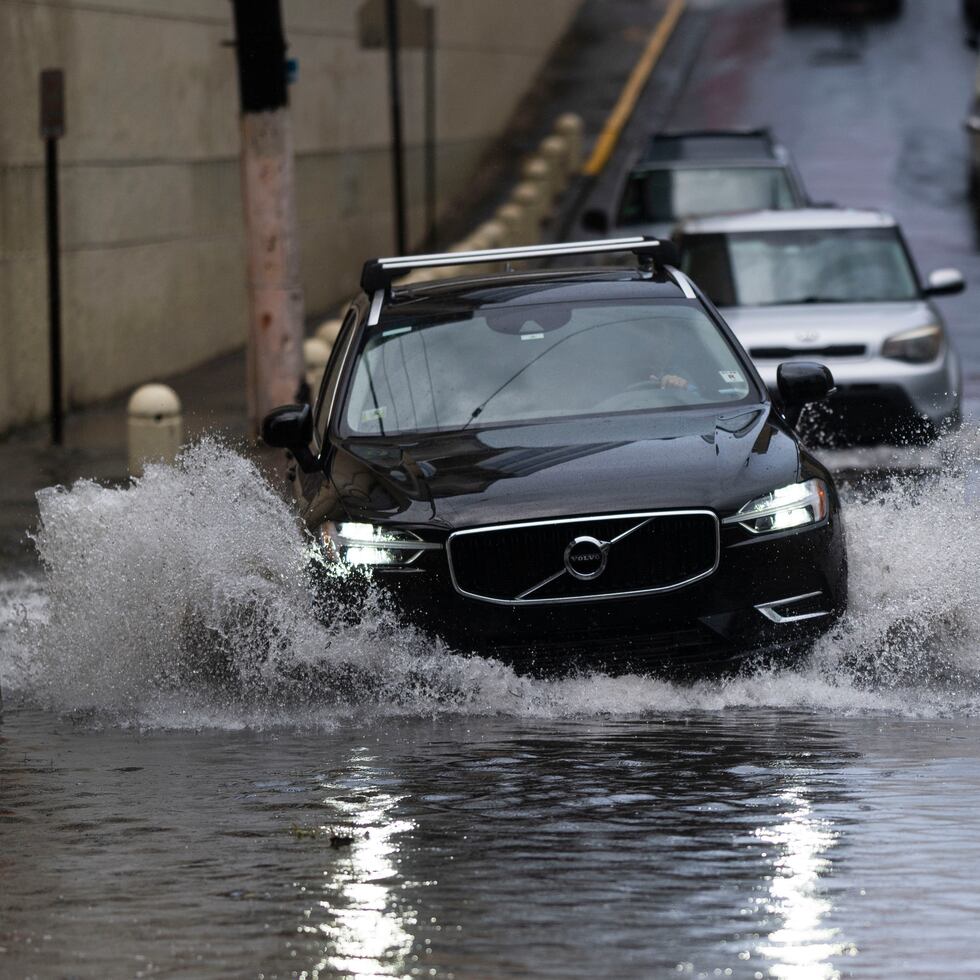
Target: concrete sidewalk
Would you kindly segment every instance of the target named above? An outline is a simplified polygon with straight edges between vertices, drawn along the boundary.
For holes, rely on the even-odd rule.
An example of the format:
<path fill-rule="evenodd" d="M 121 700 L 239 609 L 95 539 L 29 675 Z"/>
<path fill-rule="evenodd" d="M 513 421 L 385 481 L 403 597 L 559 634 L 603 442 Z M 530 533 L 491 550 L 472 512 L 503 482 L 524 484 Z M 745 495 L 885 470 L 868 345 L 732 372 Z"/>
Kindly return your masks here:
<path fill-rule="evenodd" d="M 440 228 L 440 245 L 457 239 L 490 215 L 516 182 L 522 160 L 549 131 L 556 116 L 567 111 L 578 112 L 585 121 L 585 148 L 588 152 L 648 39 L 665 11 L 668 0 L 586 0 L 567 34 L 544 69 L 535 88 L 522 102 L 510 128 L 485 161 L 465 207 L 460 205 Z M 63 447 L 51 448 L 47 425 L 37 425 L 12 432 L 0 444 L 0 567 L 26 567 L 33 563 L 33 551 L 25 532 L 36 525 L 37 511 L 34 496 L 38 489 L 52 485 L 69 485 L 82 477 L 104 482 L 123 482 L 127 479 L 126 394 L 96 406 L 67 415 Z M 184 441 L 192 441 L 206 433 L 215 433 L 232 446 L 251 452 L 246 440 L 245 353 L 238 351 L 180 375 L 159 379 L 175 389 L 184 405 Z M 647 115 L 650 95 L 663 101 L 684 69 L 676 64 L 675 46 L 686 59 L 694 56 L 689 44 L 671 41 L 664 57 L 666 85 L 660 82 L 659 69 L 651 76 L 643 103 Z M 621 165 L 621 150 L 611 163 Z M 693 23 L 701 15 L 690 14 Z"/>

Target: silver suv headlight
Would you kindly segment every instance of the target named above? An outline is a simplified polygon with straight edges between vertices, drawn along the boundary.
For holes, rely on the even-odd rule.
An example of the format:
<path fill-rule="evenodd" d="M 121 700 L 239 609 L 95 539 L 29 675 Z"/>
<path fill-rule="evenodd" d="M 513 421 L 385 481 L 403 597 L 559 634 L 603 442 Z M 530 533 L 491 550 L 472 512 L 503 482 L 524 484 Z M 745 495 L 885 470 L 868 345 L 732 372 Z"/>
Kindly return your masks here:
<path fill-rule="evenodd" d="M 884 341 L 881 352 L 883 357 L 912 363 L 926 363 L 935 359 L 941 350 L 943 337 L 943 330 L 937 323 L 897 333 Z"/>
<path fill-rule="evenodd" d="M 391 566 L 405 566 L 415 561 L 424 550 L 441 549 L 441 544 L 425 541 L 411 531 L 385 528 L 366 523 L 330 521 L 321 527 L 321 536 L 328 558 L 350 565 Z"/>
<path fill-rule="evenodd" d="M 780 531 L 819 523 L 825 519 L 829 511 L 829 495 L 827 486 L 823 480 L 815 479 L 782 487 L 748 502 L 736 514 L 722 520 L 726 524 L 738 523 L 747 530 L 756 534 Z"/>

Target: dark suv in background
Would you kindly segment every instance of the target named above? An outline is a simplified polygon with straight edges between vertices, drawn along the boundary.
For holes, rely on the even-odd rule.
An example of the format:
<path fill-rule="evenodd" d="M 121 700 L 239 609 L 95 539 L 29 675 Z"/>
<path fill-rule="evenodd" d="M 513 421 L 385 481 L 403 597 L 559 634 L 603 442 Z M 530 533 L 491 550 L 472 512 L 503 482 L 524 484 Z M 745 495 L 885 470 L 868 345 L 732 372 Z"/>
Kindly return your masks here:
<path fill-rule="evenodd" d="M 649 235 L 668 239 L 675 223 L 684 218 L 724 212 L 763 209 L 789 209 L 808 206 L 808 196 L 787 150 L 774 140 L 769 130 L 701 130 L 653 135 L 628 173 L 618 195 L 616 209 L 611 219 L 605 211 L 593 209 L 583 215 L 583 225 L 591 231 Z"/>

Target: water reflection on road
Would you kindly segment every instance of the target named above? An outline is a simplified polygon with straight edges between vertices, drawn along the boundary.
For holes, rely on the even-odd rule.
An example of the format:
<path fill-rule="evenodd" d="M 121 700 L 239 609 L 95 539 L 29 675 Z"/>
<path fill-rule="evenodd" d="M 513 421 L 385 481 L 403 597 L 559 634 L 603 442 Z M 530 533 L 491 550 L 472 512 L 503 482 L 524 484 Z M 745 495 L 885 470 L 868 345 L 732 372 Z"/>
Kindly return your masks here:
<path fill-rule="evenodd" d="M 980 792 L 975 721 L 916 721 L 880 716 L 832 719 L 779 708 L 548 723 L 509 718 L 366 719 L 361 726 L 312 731 L 168 733 L 84 730 L 28 708 L 12 709 L 3 722 L 0 764 L 4 888 L 0 900 L 0 974 L 169 975 L 202 967 L 220 975 L 280 977 L 473 976 L 711 976 L 831 978 L 861 967 L 868 975 L 953 975 L 976 956 L 968 946 L 978 908 L 976 889 L 964 870 L 980 859 Z M 897 882 L 929 910 L 943 942 L 921 945 L 912 927 L 881 913 Z M 956 857 L 936 855 L 949 838 L 949 820 L 957 826 Z M 104 923 L 118 916 L 128 925 L 108 932 Z M 915 771 L 896 772 L 893 752 Z"/>

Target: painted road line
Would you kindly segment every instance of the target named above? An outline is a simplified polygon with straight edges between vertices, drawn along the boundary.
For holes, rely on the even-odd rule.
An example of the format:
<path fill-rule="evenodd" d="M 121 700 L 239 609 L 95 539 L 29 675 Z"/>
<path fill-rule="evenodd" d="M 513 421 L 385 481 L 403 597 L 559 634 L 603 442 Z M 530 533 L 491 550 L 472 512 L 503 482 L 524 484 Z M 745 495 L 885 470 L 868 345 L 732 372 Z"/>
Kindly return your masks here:
<path fill-rule="evenodd" d="M 607 163 L 651 73 L 687 6 L 687 0 L 672 0 L 662 19 L 652 33 L 642 54 L 633 69 L 612 111 L 608 117 L 582 173 L 588 177 L 598 176 Z"/>

